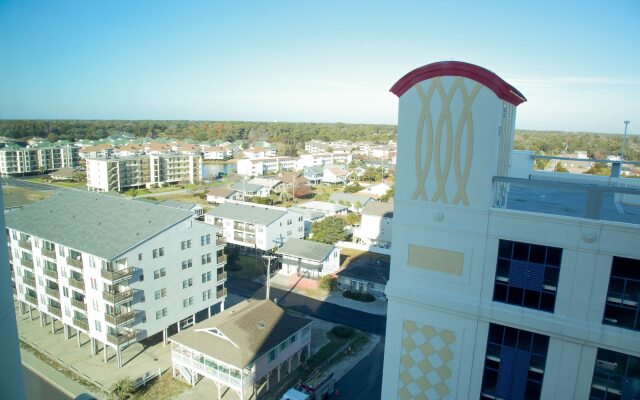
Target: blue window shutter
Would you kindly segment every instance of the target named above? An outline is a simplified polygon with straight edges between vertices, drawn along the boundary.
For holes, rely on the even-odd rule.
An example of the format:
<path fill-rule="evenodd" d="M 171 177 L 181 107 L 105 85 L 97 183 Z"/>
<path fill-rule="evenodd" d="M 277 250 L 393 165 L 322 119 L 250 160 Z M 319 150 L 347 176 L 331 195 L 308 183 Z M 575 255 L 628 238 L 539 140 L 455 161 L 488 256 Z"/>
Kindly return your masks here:
<path fill-rule="evenodd" d="M 525 391 L 526 386 L 527 382 L 528 371 L 530 363 L 531 353 L 520 350 L 516 350 L 515 361 L 511 394 L 510 398 L 516 400 L 520 399 L 524 399 Z"/>
<path fill-rule="evenodd" d="M 509 274 L 509 285 L 520 288 L 541 291 L 543 286 L 545 265 L 535 263 L 513 260 L 511 262 Z"/>
<path fill-rule="evenodd" d="M 500 361 L 498 375 L 495 392 L 496 396 L 502 398 L 510 398 L 512 390 L 511 391 L 515 362 L 515 349 L 503 345 L 500 355 Z"/>

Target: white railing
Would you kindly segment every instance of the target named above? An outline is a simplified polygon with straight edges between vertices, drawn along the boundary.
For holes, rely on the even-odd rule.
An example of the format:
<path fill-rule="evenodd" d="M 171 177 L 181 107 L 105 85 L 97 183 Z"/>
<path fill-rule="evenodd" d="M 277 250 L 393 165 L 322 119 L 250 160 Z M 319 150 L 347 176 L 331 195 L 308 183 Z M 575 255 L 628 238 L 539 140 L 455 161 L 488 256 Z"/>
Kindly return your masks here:
<path fill-rule="evenodd" d="M 160 368 L 155 372 L 147 372 L 144 376 L 140 377 L 133 382 L 133 385 L 135 389 L 137 389 L 141 386 L 146 386 L 146 383 L 153 379 L 157 378 L 155 377 L 160 377 L 162 373 Z"/>
<path fill-rule="evenodd" d="M 210 379 L 221 382 L 235 390 L 239 390 L 243 383 L 245 387 L 252 383 L 251 375 L 247 376 L 242 380 L 239 378 L 232 376 L 230 372 L 222 372 L 212 366 L 208 366 L 202 362 L 187 356 L 181 354 L 173 350 L 172 355 L 172 361 L 177 364 L 185 366 Z"/>

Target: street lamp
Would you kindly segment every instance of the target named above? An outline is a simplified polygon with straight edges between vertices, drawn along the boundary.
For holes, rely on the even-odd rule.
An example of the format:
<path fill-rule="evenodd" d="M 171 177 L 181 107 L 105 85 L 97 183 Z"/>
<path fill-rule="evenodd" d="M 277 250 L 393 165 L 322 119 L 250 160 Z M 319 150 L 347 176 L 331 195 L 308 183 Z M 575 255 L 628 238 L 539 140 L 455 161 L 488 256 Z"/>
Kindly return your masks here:
<path fill-rule="evenodd" d="M 630 123 L 629 119 L 624 121 L 625 127 L 622 146 L 621 151 L 621 162 L 624 161 L 624 153 L 626 142 L 627 132 L 627 128 L 629 123 Z"/>

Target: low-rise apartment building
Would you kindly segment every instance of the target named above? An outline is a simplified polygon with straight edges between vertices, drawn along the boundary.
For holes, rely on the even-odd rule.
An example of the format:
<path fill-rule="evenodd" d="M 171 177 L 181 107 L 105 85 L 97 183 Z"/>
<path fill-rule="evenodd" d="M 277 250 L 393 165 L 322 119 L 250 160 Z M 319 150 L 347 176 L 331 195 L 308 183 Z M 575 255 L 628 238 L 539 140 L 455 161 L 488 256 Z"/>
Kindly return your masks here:
<path fill-rule="evenodd" d="M 179 376 L 194 386 L 201 376 L 211 380 L 216 384 L 218 393 L 222 393 L 225 387 L 235 392 L 240 399 L 254 399 L 262 393 L 261 388 L 268 390 L 270 385 L 277 383 L 286 375 L 292 372 L 310 356 L 311 330 L 312 320 L 289 314 L 269 300 L 247 300 L 228 309 L 177 334 L 171 340 L 173 377 Z"/>
<path fill-rule="evenodd" d="M 246 176 L 253 176 L 274 175 L 282 171 L 289 171 L 297 169 L 297 159 L 292 157 L 270 157 L 266 158 L 242 159 L 237 161 L 237 173 Z"/>
<path fill-rule="evenodd" d="M 392 243 L 393 202 L 384 202 L 372 201 L 365 206 L 362 211 L 361 223 L 359 227 L 355 229 L 353 235 L 356 242 L 370 246 L 386 248 L 390 248 Z"/>
<path fill-rule="evenodd" d="M 21 175 L 50 172 L 64 167 L 73 168 L 78 166 L 79 159 L 78 152 L 78 148 L 71 144 L 48 143 L 36 144 L 26 147 L 22 147 L 15 145 L 9 145 L 0 150 L 0 175 Z"/>
<path fill-rule="evenodd" d="M 121 350 L 128 345 L 162 332 L 166 341 L 167 327 L 177 323 L 181 327 L 193 322 L 198 311 L 211 310 L 217 305 L 224 307 L 226 274 L 225 269 L 224 240 L 217 236 L 219 229 L 195 220 L 191 211 L 98 194 L 75 191 L 61 191 L 44 200 L 23 207 L 6 215 L 10 259 L 16 296 L 22 313 L 39 311 L 41 324 L 50 323 L 53 331 L 57 323 L 62 323 L 66 340 L 75 332 L 80 346 L 81 336 L 86 335 L 91 339 L 91 353 L 96 354 L 101 343 L 106 363 L 108 349 L 115 350 L 118 367 L 122 365 Z"/>
<path fill-rule="evenodd" d="M 196 183 L 202 180 L 202 157 L 198 155 L 182 154 L 161 154 L 153 155 L 149 154 L 129 157 L 107 158 L 86 158 L 87 187 L 89 191 L 121 191 L 131 188 L 160 186 L 179 183 Z"/>
<path fill-rule="evenodd" d="M 275 252 L 278 254 L 281 267 L 278 273 L 289 275 L 297 273 L 297 275 L 316 279 L 328 274 L 335 273 L 340 267 L 340 249 L 334 245 L 299 239 L 290 239 L 279 249 Z"/>
<path fill-rule="evenodd" d="M 281 246 L 288 240 L 292 238 L 302 239 L 304 235 L 304 222 L 303 215 L 285 208 L 260 205 L 251 203 L 228 201 L 211 210 L 205 214 L 205 222 L 216 226 L 222 229 L 223 235 L 228 243 L 251 249 L 265 251 Z"/>

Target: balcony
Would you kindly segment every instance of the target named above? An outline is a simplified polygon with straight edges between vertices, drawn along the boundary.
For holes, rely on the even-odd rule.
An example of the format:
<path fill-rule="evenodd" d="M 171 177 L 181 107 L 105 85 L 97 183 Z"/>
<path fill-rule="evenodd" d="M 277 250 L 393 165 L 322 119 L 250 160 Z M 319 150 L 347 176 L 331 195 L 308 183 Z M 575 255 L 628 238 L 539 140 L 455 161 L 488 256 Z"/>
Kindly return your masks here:
<path fill-rule="evenodd" d="M 227 288 L 223 288 L 222 290 L 218 290 L 216 293 L 216 297 L 219 298 L 223 297 L 227 295 Z"/>
<path fill-rule="evenodd" d="M 217 281 L 219 282 L 223 280 L 227 279 L 227 272 L 223 272 L 223 273 L 217 275 Z"/>
<path fill-rule="evenodd" d="M 112 344 L 119 345 L 126 343 L 132 340 L 135 340 L 136 336 L 136 332 L 124 332 L 116 336 L 109 334 L 107 334 L 107 341 Z"/>
<path fill-rule="evenodd" d="M 27 285 L 33 287 L 31 288 L 35 288 L 35 280 L 36 279 L 25 276 L 23 276 L 23 282 Z"/>
<path fill-rule="evenodd" d="M 72 307 L 73 306 L 82 310 L 87 311 L 87 306 L 85 302 L 83 301 L 77 300 L 73 298 L 71 300 Z"/>
<path fill-rule="evenodd" d="M 50 313 L 57 316 L 57 317 L 61 318 L 62 313 L 61 312 L 61 308 L 56 306 L 50 305 L 48 305 L 47 309 L 49 313 Z"/>
<path fill-rule="evenodd" d="M 51 296 L 58 299 L 60 298 L 60 293 L 58 289 L 51 288 L 49 287 L 45 287 L 45 291 L 47 295 Z"/>
<path fill-rule="evenodd" d="M 24 259 L 20 259 L 22 266 L 31 270 L 35 269 L 34 268 L 33 261 L 31 260 Z"/>
<path fill-rule="evenodd" d="M 216 245 L 219 246 L 226 245 L 226 238 L 222 236 L 216 236 Z M 221 223 L 220 226 L 222 225 Z"/>
<path fill-rule="evenodd" d="M 130 289 L 122 292 L 106 292 L 108 291 L 103 292 L 103 299 L 108 302 L 114 304 L 125 302 L 133 299 L 133 290 Z"/>
<path fill-rule="evenodd" d="M 85 284 L 82 280 L 78 280 L 73 278 L 69 278 L 69 282 L 70 286 L 71 286 L 78 289 L 85 290 Z"/>
<path fill-rule="evenodd" d="M 42 255 L 49 258 L 54 259 L 56 258 L 56 254 L 55 251 L 51 250 L 42 249 Z"/>
<path fill-rule="evenodd" d="M 124 312 L 119 314 L 115 314 L 105 313 L 105 318 L 106 322 L 111 324 L 114 325 L 119 325 L 127 322 L 133 320 L 135 316 L 134 311 L 127 311 L 129 312 Z"/>
<path fill-rule="evenodd" d="M 132 277 L 132 268 L 126 268 L 121 270 L 111 271 L 106 269 L 102 269 L 101 272 L 102 277 L 108 280 L 113 282 L 118 281 Z"/>
<path fill-rule="evenodd" d="M 82 269 L 83 267 L 83 263 L 81 259 L 76 259 L 69 257 L 66 260 L 68 265 L 77 268 Z"/>
<path fill-rule="evenodd" d="M 217 264 L 226 264 L 227 260 L 227 256 L 226 255 L 222 255 L 217 257 Z"/>
<path fill-rule="evenodd" d="M 73 319 L 73 324 L 80 328 L 85 330 L 88 331 L 89 329 L 89 327 L 88 320 L 83 318 L 84 319 L 80 319 L 75 317 Z"/>
<path fill-rule="evenodd" d="M 57 280 L 58 278 L 58 271 L 55 269 L 46 269 L 45 267 L 44 272 L 46 276 Z"/>
<path fill-rule="evenodd" d="M 30 250 L 32 249 L 32 245 L 30 241 L 20 241 L 22 240 L 18 241 L 19 247 L 24 248 L 22 249 Z"/>
<path fill-rule="evenodd" d="M 38 300 L 36 296 L 33 296 L 29 294 L 25 294 L 25 300 L 32 304 L 32 305 L 37 306 L 38 304 Z"/>

